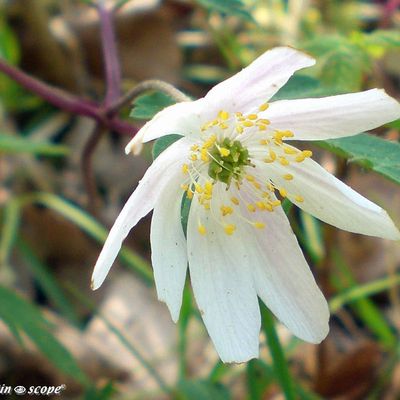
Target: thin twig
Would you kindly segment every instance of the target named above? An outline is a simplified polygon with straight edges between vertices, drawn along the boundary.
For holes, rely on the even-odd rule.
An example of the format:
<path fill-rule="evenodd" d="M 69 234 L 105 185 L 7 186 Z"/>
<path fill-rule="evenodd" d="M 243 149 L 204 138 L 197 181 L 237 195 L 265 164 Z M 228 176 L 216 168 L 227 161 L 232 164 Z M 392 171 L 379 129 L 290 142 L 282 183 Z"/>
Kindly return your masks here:
<path fill-rule="evenodd" d="M 192 99 L 176 88 L 172 85 L 166 82 L 159 80 L 148 80 L 140 83 L 134 87 L 128 92 L 119 99 L 113 104 L 108 107 L 107 112 L 109 116 L 113 114 L 125 106 L 130 104 L 132 100 L 140 94 L 146 91 L 153 90 L 160 91 L 166 94 L 178 102 L 190 101 Z"/>
<path fill-rule="evenodd" d="M 96 103 L 71 94 L 65 91 L 48 84 L 28 74 L 0 59 L 0 71 L 29 91 L 37 95 L 45 100 L 49 103 L 61 109 L 76 115 L 81 115 L 92 118 L 106 127 L 111 130 L 121 134 L 133 134 L 137 132 L 137 128 L 131 124 L 115 117 L 110 117 L 106 110 L 103 109 Z"/>
<path fill-rule="evenodd" d="M 101 40 L 103 53 L 103 60 L 105 69 L 106 89 L 106 93 L 103 105 L 106 108 L 120 96 L 121 71 L 117 49 L 113 19 L 113 10 L 108 9 L 104 1 L 100 0 L 97 7 L 99 15 L 100 21 Z"/>

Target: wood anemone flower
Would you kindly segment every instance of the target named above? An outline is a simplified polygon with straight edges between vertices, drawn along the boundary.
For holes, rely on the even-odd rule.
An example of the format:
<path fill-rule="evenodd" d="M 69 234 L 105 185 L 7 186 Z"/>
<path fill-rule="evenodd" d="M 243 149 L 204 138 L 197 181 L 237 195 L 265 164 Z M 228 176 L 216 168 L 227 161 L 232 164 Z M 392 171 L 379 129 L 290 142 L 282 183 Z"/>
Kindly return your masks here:
<path fill-rule="evenodd" d="M 158 297 L 167 304 L 174 322 L 179 318 L 183 290 L 188 264 L 195 298 L 210 336 L 223 362 L 244 362 L 259 355 L 260 315 L 258 297 L 293 334 L 308 342 L 319 343 L 328 333 L 329 312 L 327 303 L 316 283 L 281 206 L 281 200 L 286 197 L 297 206 L 321 220 L 347 231 L 396 240 L 400 240 L 400 233 L 385 211 L 334 177 L 313 160 L 311 151 L 298 149 L 290 144 L 292 140 L 321 140 L 350 136 L 377 127 L 400 117 L 400 105 L 382 90 L 373 90 L 330 97 L 279 101 L 269 103 L 269 99 L 285 84 L 295 71 L 314 65 L 315 59 L 292 48 L 280 47 L 266 52 L 246 68 L 211 89 L 203 99 L 175 104 L 166 108 L 145 125 L 127 147 L 127 152 L 140 149 L 141 144 L 168 134 L 179 133 L 182 137 L 163 152 L 149 168 L 121 212 L 112 228 L 94 269 L 92 286 L 95 290 L 102 284 L 119 251 L 123 240 L 140 219 L 154 209 L 151 228 L 152 261 Z M 181 223 L 181 207 L 183 195 L 191 199 L 186 238 Z"/>

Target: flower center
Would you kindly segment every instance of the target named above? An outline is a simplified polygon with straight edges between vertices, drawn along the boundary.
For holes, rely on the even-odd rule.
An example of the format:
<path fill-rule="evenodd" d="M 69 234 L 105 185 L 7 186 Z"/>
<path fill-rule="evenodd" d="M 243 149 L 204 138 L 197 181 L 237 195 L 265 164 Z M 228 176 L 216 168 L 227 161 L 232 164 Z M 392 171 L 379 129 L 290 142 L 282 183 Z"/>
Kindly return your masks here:
<path fill-rule="evenodd" d="M 284 139 L 294 137 L 292 131 L 269 130 L 270 121 L 255 113 L 246 115 L 239 112 L 230 114 L 222 109 L 215 119 L 201 126 L 201 136 L 197 143 L 191 145 L 188 163 L 183 164 L 182 171 L 186 178 L 181 186 L 188 198 L 198 202 L 211 214 L 227 235 L 231 235 L 235 232 L 237 223 L 245 222 L 257 229 L 265 229 L 266 223 L 262 213 L 273 212 L 275 208 L 280 206 L 281 202 L 276 196 L 283 198 L 288 197 L 296 204 L 305 201 L 301 195 L 291 192 L 289 183 L 294 179 L 291 163 L 300 163 L 313 154 L 308 150 L 301 151 L 284 143 Z M 205 235 L 208 231 L 199 219 L 197 228 L 200 234 Z M 270 164 L 271 175 L 262 168 L 260 163 Z M 259 113 L 268 110 L 268 103 L 259 106 Z"/>
<path fill-rule="evenodd" d="M 248 151 L 239 140 L 232 140 L 228 138 L 224 138 L 222 142 L 218 143 L 216 142 L 209 152 L 210 160 L 208 168 L 208 173 L 209 177 L 216 181 L 224 182 L 229 187 L 233 178 L 234 180 L 240 181 L 243 173 L 244 167 L 251 165 Z"/>

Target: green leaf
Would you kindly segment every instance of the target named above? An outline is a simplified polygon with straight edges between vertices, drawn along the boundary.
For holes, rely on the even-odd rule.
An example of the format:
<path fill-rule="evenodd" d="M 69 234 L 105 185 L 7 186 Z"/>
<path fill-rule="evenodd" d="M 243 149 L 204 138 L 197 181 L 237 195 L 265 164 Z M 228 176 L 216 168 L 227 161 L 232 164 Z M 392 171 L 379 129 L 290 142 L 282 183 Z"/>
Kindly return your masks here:
<path fill-rule="evenodd" d="M 313 142 L 321 147 L 362 166 L 363 167 L 374 171 L 399 184 L 400 184 L 400 143 L 385 140 L 373 135 L 364 133 L 354 136 L 345 138 Z"/>
<path fill-rule="evenodd" d="M 84 395 L 83 400 L 111 400 L 116 391 L 114 387 L 113 386 L 112 382 L 110 382 L 105 384 L 102 388 L 97 388 L 93 386 L 89 387 L 86 391 Z"/>
<path fill-rule="evenodd" d="M 0 238 L 0 265 L 7 265 L 12 250 L 16 239 L 20 224 L 21 216 L 21 212 L 19 202 L 15 200 L 10 200 L 4 208 L 3 220 Z"/>
<path fill-rule="evenodd" d="M 231 396 L 227 388 L 221 384 L 217 383 L 213 383 L 208 381 L 199 381 L 187 380 L 185 381 L 180 381 L 177 386 L 178 398 L 180 400 L 229 400 Z"/>
<path fill-rule="evenodd" d="M 134 106 L 129 116 L 135 119 L 141 119 L 145 120 L 150 119 L 157 113 L 166 107 L 174 104 L 176 102 L 166 94 L 161 92 L 150 92 L 137 97 L 133 102 Z"/>
<path fill-rule="evenodd" d="M 56 368 L 83 383 L 87 383 L 88 379 L 69 352 L 53 335 L 50 330 L 50 325 L 42 316 L 39 310 L 33 305 L 7 288 L 0 286 L 0 317 L 6 325 L 10 328 L 11 332 L 22 331 L 30 338 L 39 350 Z"/>
<path fill-rule="evenodd" d="M 8 135 L 8 134 L 0 134 L 0 153 L 28 153 L 37 155 L 50 156 L 62 156 L 67 155 L 69 151 L 68 147 L 62 145 L 58 145 L 47 142 L 36 142 L 24 137 Z"/>
<path fill-rule="evenodd" d="M 161 137 L 155 141 L 153 145 L 152 154 L 153 160 L 154 160 L 168 147 L 176 141 L 183 137 L 182 136 L 177 134 L 172 134 L 170 135 L 166 135 Z"/>
<path fill-rule="evenodd" d="M 246 8 L 245 4 L 239 0 L 197 0 L 197 2 L 211 11 L 219 12 L 219 13 L 227 15 L 236 16 L 244 19 L 250 22 L 255 22 L 252 16 Z"/>
<path fill-rule="evenodd" d="M 272 368 L 265 369 L 260 360 L 252 359 L 247 364 L 247 380 L 248 392 L 252 400 L 261 400 L 264 398 L 264 394 L 267 388 L 275 379 L 274 372 L 273 374 Z"/>

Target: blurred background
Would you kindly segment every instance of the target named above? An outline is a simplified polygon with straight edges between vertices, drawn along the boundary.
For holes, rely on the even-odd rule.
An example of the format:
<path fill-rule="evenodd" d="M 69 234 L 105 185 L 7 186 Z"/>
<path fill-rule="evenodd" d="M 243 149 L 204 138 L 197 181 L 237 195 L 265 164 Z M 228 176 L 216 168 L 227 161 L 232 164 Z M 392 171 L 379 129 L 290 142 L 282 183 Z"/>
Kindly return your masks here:
<path fill-rule="evenodd" d="M 67 385 L 58 398 L 75 399 L 400 399 L 400 244 L 343 232 L 321 223 L 295 208 L 288 208 L 289 218 L 332 310 L 331 332 L 320 346 L 303 343 L 278 324 L 274 328 L 280 340 L 267 342 L 264 328 L 260 336 L 261 358 L 242 365 L 223 365 L 210 342 L 187 284 L 179 324 L 173 324 L 165 305 L 157 301 L 151 272 L 148 216 L 132 232 L 102 289 L 92 293 L 89 282 L 93 267 L 109 228 L 152 160 L 150 143 L 139 157 L 125 156 L 123 149 L 137 129 L 159 109 L 172 101 L 167 95 L 151 90 L 119 101 L 121 95 L 147 79 L 162 79 L 195 98 L 204 95 L 212 86 L 249 64 L 256 56 L 276 45 L 290 45 L 308 52 L 317 59 L 317 65 L 296 77 L 276 96 L 288 98 L 315 97 L 380 87 L 399 100 L 400 94 L 400 1 L 304 0 L 124 0 L 120 1 L 48 0 L 0 0 L 0 396 L 4 386 Z M 313 149 L 316 159 L 359 192 L 386 209 L 400 227 L 400 122 L 396 121 L 355 142 L 319 143 Z M 33 398 L 13 393 L 4 398 Z"/>

